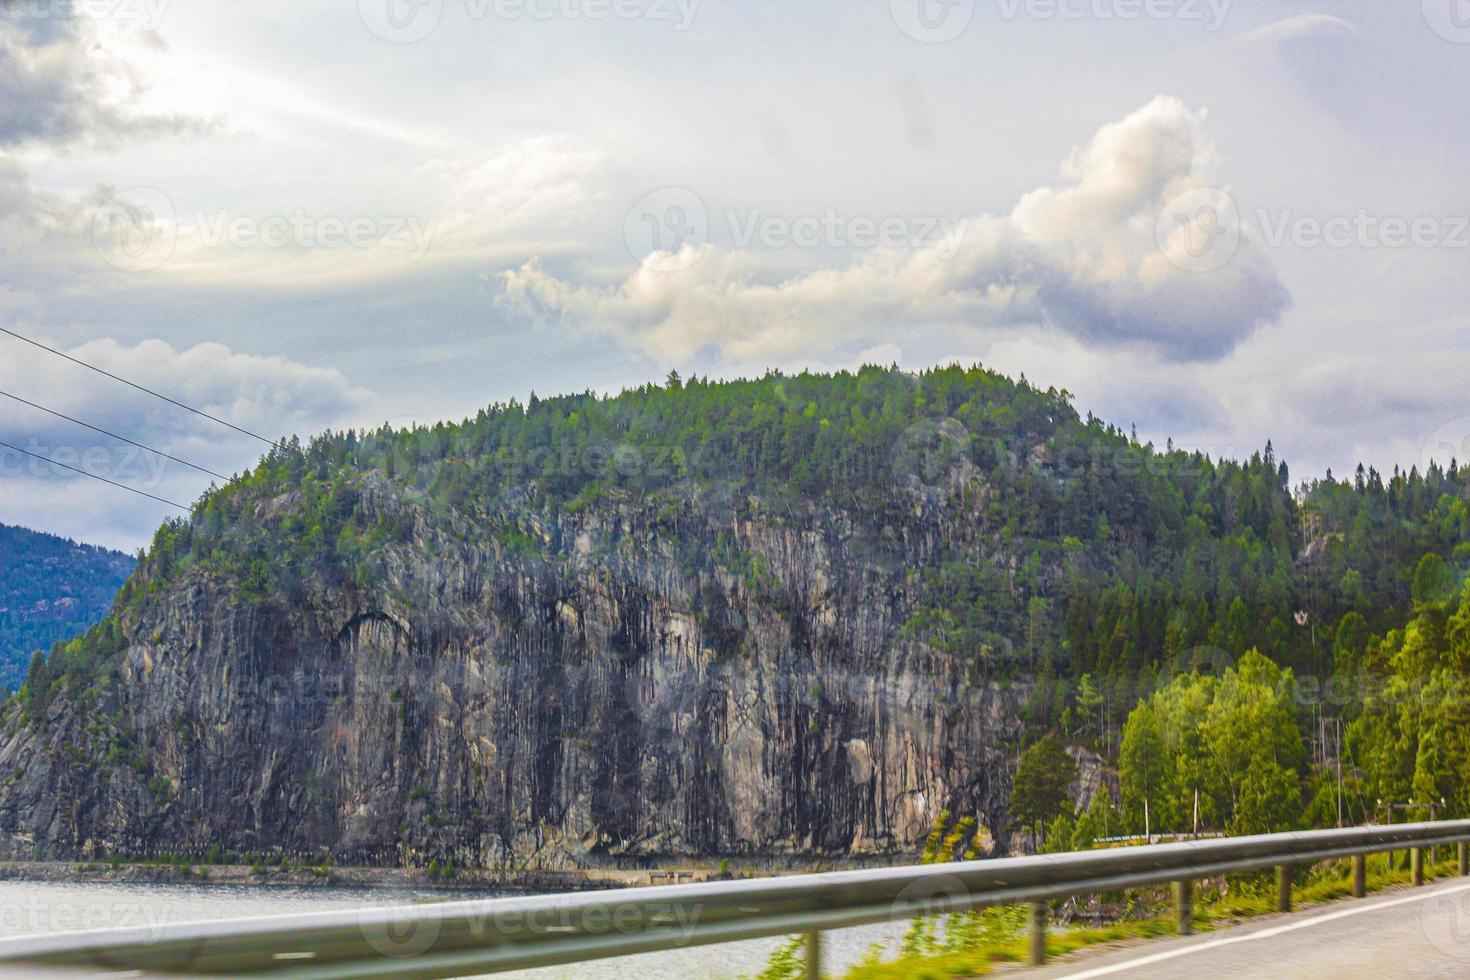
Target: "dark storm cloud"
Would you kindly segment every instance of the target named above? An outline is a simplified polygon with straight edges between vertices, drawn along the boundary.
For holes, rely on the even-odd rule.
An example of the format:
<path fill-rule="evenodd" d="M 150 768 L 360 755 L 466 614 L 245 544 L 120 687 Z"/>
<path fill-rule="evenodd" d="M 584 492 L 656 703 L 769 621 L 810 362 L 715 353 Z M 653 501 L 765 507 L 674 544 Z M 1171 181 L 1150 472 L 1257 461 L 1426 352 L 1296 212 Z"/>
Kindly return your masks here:
<path fill-rule="evenodd" d="M 127 105 L 146 89 L 142 78 L 118 58 L 97 30 L 97 22 L 87 16 L 77 16 L 70 5 L 29 0 L 0 0 L 0 147 L 36 143 L 63 145 L 84 140 L 106 143 L 125 139 L 202 131 L 207 125 L 183 116 L 134 114 Z M 154 44 L 161 43 L 147 25 L 162 8 L 138 0 L 139 6 L 130 15 L 129 3 L 119 2 L 111 5 L 121 27 L 140 30 Z"/>

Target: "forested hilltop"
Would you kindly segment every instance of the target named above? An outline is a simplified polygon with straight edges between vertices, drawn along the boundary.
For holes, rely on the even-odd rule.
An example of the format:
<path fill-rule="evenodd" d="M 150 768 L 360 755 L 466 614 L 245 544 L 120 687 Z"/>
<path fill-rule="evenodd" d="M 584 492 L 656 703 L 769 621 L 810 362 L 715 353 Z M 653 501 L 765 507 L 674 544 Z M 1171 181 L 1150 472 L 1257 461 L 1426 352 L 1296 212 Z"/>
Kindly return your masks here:
<path fill-rule="evenodd" d="M 1345 727 L 1349 795 L 1360 801 L 1440 791 L 1442 813 L 1469 810 L 1453 696 L 1435 713 L 1383 691 L 1461 677 L 1457 600 L 1467 546 L 1470 475 L 1453 467 L 1296 487 L 1270 447 L 1240 462 L 1147 445 L 1073 408 L 1069 396 L 972 367 L 909 373 L 871 367 L 857 372 L 715 383 L 679 377 L 607 398 L 588 394 L 498 405 L 457 426 L 335 434 L 278 447 L 252 472 L 201 499 L 190 519 L 165 525 L 105 621 L 80 639 L 54 649 L 7 707 L 0 745 L 0 847 L 49 853 L 203 850 L 330 852 L 339 860 L 560 864 L 681 854 L 901 853 L 914 849 L 943 810 L 977 815 L 1003 847 L 1018 823 L 1053 828 L 1048 847 L 1100 822 L 1160 829 L 1187 829 L 1200 790 L 1205 824 L 1240 830 L 1326 820 L 1324 717 Z M 1024 748 L 1062 743 L 1121 761 L 1119 811 L 1102 794 L 1079 816 L 1014 761 Z M 1335 676 L 1351 694 L 1329 699 L 1321 690 Z M 1028 812 L 1011 812 L 1014 779 Z"/>
<path fill-rule="evenodd" d="M 0 524 L 0 692 L 20 687 L 34 652 L 49 650 L 52 645 L 86 631 L 106 615 L 118 590 L 137 563 L 131 556 L 23 528 Z"/>

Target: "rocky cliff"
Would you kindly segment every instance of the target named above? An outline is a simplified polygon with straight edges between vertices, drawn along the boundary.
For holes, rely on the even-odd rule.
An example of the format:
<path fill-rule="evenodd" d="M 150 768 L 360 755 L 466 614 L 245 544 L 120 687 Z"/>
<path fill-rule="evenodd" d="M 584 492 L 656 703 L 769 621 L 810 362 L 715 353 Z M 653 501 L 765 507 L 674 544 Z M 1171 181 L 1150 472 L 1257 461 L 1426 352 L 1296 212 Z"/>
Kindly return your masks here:
<path fill-rule="evenodd" d="M 8 774 L 0 821 L 15 848 L 39 842 L 47 853 L 140 852 L 155 848 L 332 851 L 337 860 L 370 863 L 447 857 L 461 864 L 560 864 L 604 856 L 760 853 L 887 853 L 913 848 L 941 808 L 978 813 L 1002 828 L 1019 699 L 956 659 L 901 635 L 915 608 L 912 570 L 946 543 L 973 539 L 975 526 L 953 502 L 965 484 L 899 492 L 881 523 L 857 522 L 840 510 L 768 510 L 758 498 L 627 501 L 547 520 L 513 550 L 496 540 L 434 527 L 381 479 L 367 480 L 361 512 L 412 527 L 406 539 L 386 549 L 383 581 L 370 589 L 312 574 L 292 602 L 247 604 L 201 569 L 188 571 L 122 623 L 128 640 L 101 714 L 55 698 L 42 724 L 11 726 L 0 749 L 0 771 Z"/>
<path fill-rule="evenodd" d="M 47 856 L 203 852 L 331 854 L 338 863 L 454 862 L 459 865 L 553 867 L 680 856 L 912 854 L 942 809 L 979 817 L 1006 846 L 1008 792 L 1029 699 L 1046 725 L 1053 697 L 1032 698 L 1034 676 L 1051 676 L 1067 645 L 1067 595 L 1101 595 L 1116 567 L 1159 550 L 1155 535 L 1190 532 L 1207 544 L 1228 519 L 1226 490 L 1204 481 L 1177 492 L 1178 477 L 1136 464 L 1153 456 L 1101 423 L 1079 421 L 1064 396 L 958 368 L 916 376 L 868 368 L 855 375 L 651 387 L 606 400 L 589 396 L 498 407 L 456 428 L 336 435 L 274 451 L 255 471 L 201 500 L 190 519 L 165 526 L 105 622 L 49 656 L 45 674 L 5 707 L 0 734 L 0 853 Z"/>

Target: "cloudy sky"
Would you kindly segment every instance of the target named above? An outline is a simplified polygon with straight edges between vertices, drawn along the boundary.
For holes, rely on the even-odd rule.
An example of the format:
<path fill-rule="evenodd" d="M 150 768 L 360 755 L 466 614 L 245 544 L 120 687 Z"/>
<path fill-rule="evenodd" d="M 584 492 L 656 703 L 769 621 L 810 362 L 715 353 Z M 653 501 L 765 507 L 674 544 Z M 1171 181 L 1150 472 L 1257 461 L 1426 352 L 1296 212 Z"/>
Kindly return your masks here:
<path fill-rule="evenodd" d="M 660 380 L 669 369 L 720 376 L 785 369 L 975 361 L 1073 391 L 1082 410 L 1212 454 L 1247 454 L 1271 439 L 1299 477 L 1470 454 L 1470 185 L 1462 176 L 1470 150 L 1470 4 L 1459 0 L 506 0 L 0 0 L 0 325 L 271 437 L 340 426 L 459 418 L 495 400 Z M 261 445 L 0 334 L 0 440 L 186 504 L 210 479 L 14 401 L 20 397 L 229 474 L 251 464 Z M 0 450 L 0 519 L 125 548 L 140 545 L 171 508 Z"/>

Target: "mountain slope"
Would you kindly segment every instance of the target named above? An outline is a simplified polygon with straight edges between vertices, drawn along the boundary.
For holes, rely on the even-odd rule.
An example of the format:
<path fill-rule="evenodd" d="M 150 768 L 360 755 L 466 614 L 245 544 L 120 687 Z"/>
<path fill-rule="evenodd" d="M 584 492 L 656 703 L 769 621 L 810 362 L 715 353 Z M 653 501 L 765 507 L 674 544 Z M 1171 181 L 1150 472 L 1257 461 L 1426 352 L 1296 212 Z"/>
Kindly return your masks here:
<path fill-rule="evenodd" d="M 33 653 L 83 632 L 105 616 L 118 590 L 137 564 L 133 557 L 23 528 L 0 524 L 0 689 L 12 689 L 22 684 Z"/>
<path fill-rule="evenodd" d="M 1023 732 L 1057 725 L 1105 750 L 1122 712 L 1193 648 L 1258 646 L 1287 663 L 1316 658 L 1315 634 L 1295 615 L 1305 604 L 1335 618 L 1348 600 L 1320 577 L 1356 552 L 1317 544 L 1340 521 L 1363 527 L 1379 507 L 1371 486 L 1309 521 L 1288 492 L 1286 468 L 1268 452 L 1241 464 L 1140 445 L 1072 408 L 1067 397 L 972 368 L 910 374 L 868 367 L 859 373 L 649 386 L 608 399 L 587 395 L 498 406 L 457 427 L 334 435 L 277 449 L 253 471 L 202 500 L 190 520 L 164 526 L 105 623 L 50 655 L 41 678 L 6 705 L 0 736 L 0 852 L 60 854 L 206 850 L 332 854 L 340 861 L 555 865 L 676 855 L 908 853 L 945 809 L 979 816 L 1005 847 L 1010 783 Z M 1372 550 L 1357 590 L 1390 619 L 1403 592 L 1387 549 Z M 1103 706 L 1078 699 L 1071 684 L 1085 671 L 1107 682 Z M 1463 540 L 1465 528 L 1434 524 L 1434 534 Z M 1423 544 L 1396 518 L 1405 550 Z"/>

